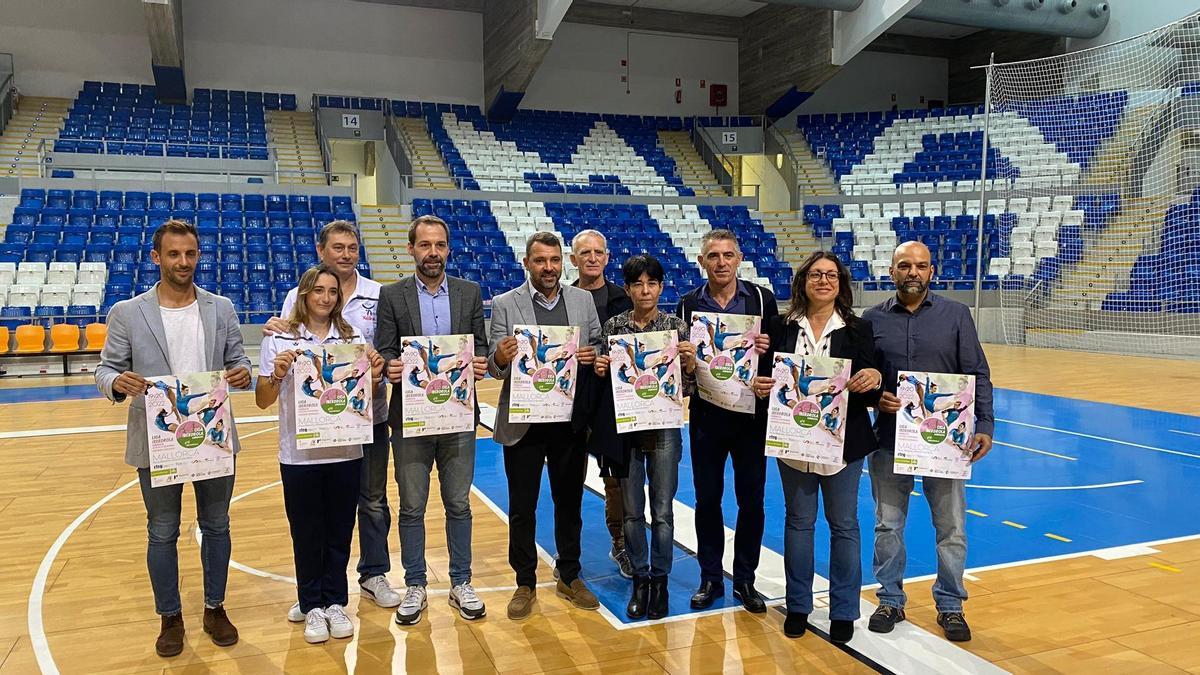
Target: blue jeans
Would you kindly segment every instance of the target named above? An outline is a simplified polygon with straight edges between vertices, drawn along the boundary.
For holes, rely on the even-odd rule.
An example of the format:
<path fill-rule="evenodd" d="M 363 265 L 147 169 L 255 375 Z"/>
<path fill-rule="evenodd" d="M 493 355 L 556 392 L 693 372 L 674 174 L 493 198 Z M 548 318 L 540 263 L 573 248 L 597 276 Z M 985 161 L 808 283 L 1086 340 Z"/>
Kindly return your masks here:
<path fill-rule="evenodd" d="M 154 595 L 156 613 L 162 616 L 178 614 L 182 609 L 179 588 L 177 541 L 180 533 L 183 483 L 152 488 L 149 469 L 139 467 L 138 474 L 143 500 L 147 513 L 147 565 Z M 191 483 L 195 494 L 198 523 L 202 534 L 201 554 L 205 605 L 215 607 L 222 605 L 225 597 L 231 548 L 229 529 L 229 508 L 234 482 L 234 475 Z"/>
<path fill-rule="evenodd" d="M 680 429 L 664 429 L 639 432 L 637 444 L 631 451 L 628 475 L 622 482 L 624 509 L 624 532 L 625 548 L 637 577 L 665 577 L 671 571 L 674 553 L 673 546 L 673 502 L 678 486 L 678 469 L 682 454 Z M 649 480 L 650 509 L 651 515 L 649 552 L 645 530 L 646 491 L 644 487 Z"/>
<path fill-rule="evenodd" d="M 876 514 L 873 569 L 876 580 L 882 585 L 876 593 L 881 605 L 904 608 L 906 597 L 903 587 L 906 559 L 904 532 L 910 495 L 914 487 L 914 476 L 893 474 L 894 451 L 881 448 L 870 456 L 868 461 Z M 923 493 L 929 505 L 936 536 L 937 577 L 932 589 L 937 612 L 961 612 L 967 593 L 963 580 L 967 549 L 965 529 L 965 480 L 923 477 Z"/>
<path fill-rule="evenodd" d="M 357 569 L 360 583 L 372 577 L 385 574 L 391 570 L 388 542 L 391 522 L 391 516 L 387 501 L 387 484 L 389 453 L 389 428 L 387 422 L 374 425 L 373 443 L 363 445 L 363 454 L 357 510 L 360 554 Z"/>
<path fill-rule="evenodd" d="M 823 497 L 825 517 L 830 529 L 830 619 L 853 621 L 860 617 L 859 595 L 862 583 L 860 533 L 857 515 L 858 490 L 862 464 L 861 459 L 849 464 L 836 474 L 827 476 L 797 470 L 782 461 L 778 462 L 786 505 L 785 528 L 785 567 L 787 612 L 791 613 L 812 614 L 813 604 L 814 554 L 814 527 L 818 509 L 818 489 Z"/>
<path fill-rule="evenodd" d="M 395 456 L 395 471 L 400 495 L 399 524 L 401 559 L 405 572 L 405 585 L 427 585 L 427 570 L 425 558 L 425 515 L 429 492 L 431 471 L 435 461 L 438 469 L 441 497 L 444 508 L 451 582 L 454 586 L 471 581 L 471 563 L 472 516 L 469 496 L 474 473 L 475 451 L 475 432 L 454 433 L 415 438 L 403 438 L 402 430 L 396 429 L 392 439 Z"/>

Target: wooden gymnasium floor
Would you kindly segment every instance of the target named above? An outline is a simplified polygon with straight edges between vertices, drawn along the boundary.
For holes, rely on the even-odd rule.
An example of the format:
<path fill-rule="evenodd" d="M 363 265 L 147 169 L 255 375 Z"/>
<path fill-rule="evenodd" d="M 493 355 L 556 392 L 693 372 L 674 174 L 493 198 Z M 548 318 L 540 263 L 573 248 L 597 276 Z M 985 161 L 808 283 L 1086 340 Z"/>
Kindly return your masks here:
<path fill-rule="evenodd" d="M 235 569 L 230 571 L 227 605 L 243 639 L 229 650 L 214 647 L 200 629 L 201 580 L 194 526 L 180 537 L 180 562 L 188 639 L 184 654 L 165 661 L 152 653 L 157 627 L 144 561 L 144 513 L 133 472 L 122 463 L 123 430 L 126 409 L 89 396 L 90 377 L 2 380 L 0 390 L 0 405 L 0 453 L 6 470 L 0 496 L 0 672 L 128 673 L 139 672 L 552 672 L 868 672 L 875 666 L 902 672 L 1024 672 L 1200 672 L 1200 611 L 1192 597 L 1200 582 L 1200 533 L 1195 496 L 1200 493 L 1200 363 L 988 346 L 998 395 L 999 445 L 972 480 L 1029 484 L 968 491 L 970 548 L 967 614 L 976 638 L 959 649 L 940 639 L 929 594 L 929 553 L 910 544 L 909 627 L 904 635 L 872 636 L 861 626 L 849 651 L 836 648 L 812 632 L 797 641 L 782 637 L 780 611 L 759 615 L 728 609 L 627 628 L 620 618 L 626 583 L 594 581 L 611 612 L 577 612 L 543 586 L 533 618 L 517 624 L 503 617 L 513 578 L 506 561 L 506 522 L 496 510 L 494 444 L 482 439 L 474 511 L 474 582 L 489 606 L 488 618 L 468 624 L 445 604 L 447 556 L 436 489 L 431 492 L 428 543 L 432 595 L 426 620 L 409 629 L 394 625 L 391 612 L 351 597 L 349 612 L 359 625 L 355 637 L 311 647 L 283 616 L 294 599 L 289 539 L 278 482 L 274 421 L 240 422 L 243 445 L 232 513 Z M 606 540 L 584 534 L 585 570 L 605 565 Z M 684 606 L 694 578 L 687 572 L 672 582 L 672 610 Z M 585 529 L 601 527 L 596 494 L 585 495 Z M 918 521 L 929 519 L 914 497 L 909 540 L 927 538 Z M 242 419 L 261 416 L 249 394 L 238 394 L 234 406 Z M 779 541 L 778 508 L 769 508 L 767 547 Z M 393 530 L 393 583 L 401 585 L 398 544 Z M 689 504 L 690 478 L 681 475 L 680 504 Z M 484 383 L 482 401 L 495 401 L 496 382 Z M 871 546 L 871 520 L 862 519 L 864 547 Z M 926 660 L 907 662 L 895 654 L 918 653 Z M 550 582 L 550 567 L 543 562 L 538 581 Z M 195 518 L 186 496 L 184 522 Z M 675 567 L 686 568 L 685 552 Z"/>

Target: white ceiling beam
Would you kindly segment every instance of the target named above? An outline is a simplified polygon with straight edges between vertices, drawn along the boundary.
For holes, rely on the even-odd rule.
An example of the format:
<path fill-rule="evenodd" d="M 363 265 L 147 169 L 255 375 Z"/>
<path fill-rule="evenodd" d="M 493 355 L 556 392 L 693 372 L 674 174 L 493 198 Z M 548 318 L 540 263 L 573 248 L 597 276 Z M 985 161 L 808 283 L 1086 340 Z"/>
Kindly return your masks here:
<path fill-rule="evenodd" d="M 833 43 L 831 51 L 831 61 L 833 65 L 843 66 L 878 37 L 906 15 L 911 10 L 920 4 L 921 0 L 863 0 L 862 5 L 856 10 L 849 12 L 833 11 Z"/>
<path fill-rule="evenodd" d="M 550 40 L 561 23 L 572 3 L 572 0 L 538 0 L 537 19 L 535 29 L 535 34 L 538 39 Z"/>

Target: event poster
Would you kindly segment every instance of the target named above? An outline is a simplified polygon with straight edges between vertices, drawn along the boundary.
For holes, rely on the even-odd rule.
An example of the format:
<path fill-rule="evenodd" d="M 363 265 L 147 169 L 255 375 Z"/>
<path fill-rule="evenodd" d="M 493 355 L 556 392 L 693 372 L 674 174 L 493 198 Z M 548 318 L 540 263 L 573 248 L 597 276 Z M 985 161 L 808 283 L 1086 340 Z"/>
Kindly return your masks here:
<path fill-rule="evenodd" d="M 609 370 L 614 399 L 617 433 L 626 433 L 645 430 L 681 428 L 683 424 L 683 386 L 678 347 L 678 331 L 657 331 L 609 336 L 608 341 L 610 359 Z"/>
<path fill-rule="evenodd" d="M 473 366 L 474 344 L 472 335 L 445 335 L 441 336 L 414 336 L 401 338 L 401 359 L 403 370 L 400 386 L 403 405 L 403 434 L 405 438 L 475 431 L 475 380 Z"/>
<path fill-rule="evenodd" d="M 691 316 L 690 340 L 696 347 L 696 363 L 697 392 L 701 398 L 722 408 L 736 412 L 751 413 L 755 412 L 755 398 L 751 386 L 752 379 L 757 374 L 758 355 L 754 348 L 755 338 L 761 331 L 761 317 L 749 315 L 695 312 Z"/>
<path fill-rule="evenodd" d="M 768 409 L 768 421 L 765 455 L 824 464 L 840 465 L 843 461 L 844 429 L 848 408 L 848 395 L 846 385 L 850 378 L 852 362 L 848 359 L 776 353 L 772 372 L 773 382 Z"/>
<path fill-rule="evenodd" d="M 537 423 L 570 421 L 574 402 L 578 371 L 579 328 L 575 326 L 514 325 L 513 332 L 518 344 L 518 352 L 511 365 L 510 382 L 509 418 L 510 422 Z"/>
<path fill-rule="evenodd" d="M 368 355 L 368 345 L 361 343 L 316 344 L 300 343 L 295 349 L 297 355 L 293 367 L 293 378 L 297 449 L 306 450 L 343 445 L 368 444 L 373 441 L 371 364 Z"/>
<path fill-rule="evenodd" d="M 901 408 L 896 417 L 896 428 L 894 473 L 961 479 L 970 479 L 972 470 L 970 446 L 973 438 L 975 425 L 974 404 L 975 377 L 967 375 L 899 371 L 897 393 Z"/>
<path fill-rule="evenodd" d="M 234 474 L 232 404 L 229 399 L 229 387 L 224 372 L 214 371 L 159 377 L 146 377 L 149 384 L 145 397 L 151 482 L 152 487 L 199 481 Z"/>

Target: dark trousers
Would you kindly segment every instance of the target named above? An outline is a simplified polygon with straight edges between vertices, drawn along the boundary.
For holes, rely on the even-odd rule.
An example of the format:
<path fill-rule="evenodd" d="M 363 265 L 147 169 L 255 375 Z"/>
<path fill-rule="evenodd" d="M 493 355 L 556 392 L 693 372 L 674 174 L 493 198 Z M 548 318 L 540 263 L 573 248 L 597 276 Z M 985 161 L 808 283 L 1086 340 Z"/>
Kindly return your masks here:
<path fill-rule="evenodd" d="M 765 429 L 751 416 L 705 406 L 702 415 L 693 410 L 689 427 L 693 477 L 696 496 L 695 518 L 697 539 L 697 555 L 702 581 L 723 582 L 722 558 L 724 553 L 725 535 L 722 507 L 726 459 L 731 457 L 734 471 L 734 488 L 738 509 L 734 541 L 733 581 L 737 583 L 753 583 L 759 559 L 764 526 L 764 500 L 766 465 L 763 441 Z"/>
<path fill-rule="evenodd" d="M 349 560 L 361 479 L 361 458 L 356 460 L 310 465 L 280 465 L 286 513 L 292 538 L 299 604 L 302 612 L 335 604 L 346 606 L 348 599 L 347 564 Z"/>
<path fill-rule="evenodd" d="M 580 568 L 581 506 L 586 466 L 585 434 L 573 432 L 569 423 L 532 424 L 524 437 L 515 444 L 504 448 L 504 461 L 509 493 L 509 562 L 515 573 L 518 586 L 536 586 L 537 551 L 536 546 L 536 509 L 540 491 L 542 466 L 547 466 L 554 509 L 554 530 L 558 557 L 556 565 L 562 581 L 569 584 L 579 576 Z"/>
<path fill-rule="evenodd" d="M 625 548 L 624 531 L 624 499 L 621 479 L 606 476 L 603 480 L 605 492 L 605 514 L 606 526 L 612 540 L 612 547 L 614 551 L 619 551 Z"/>

